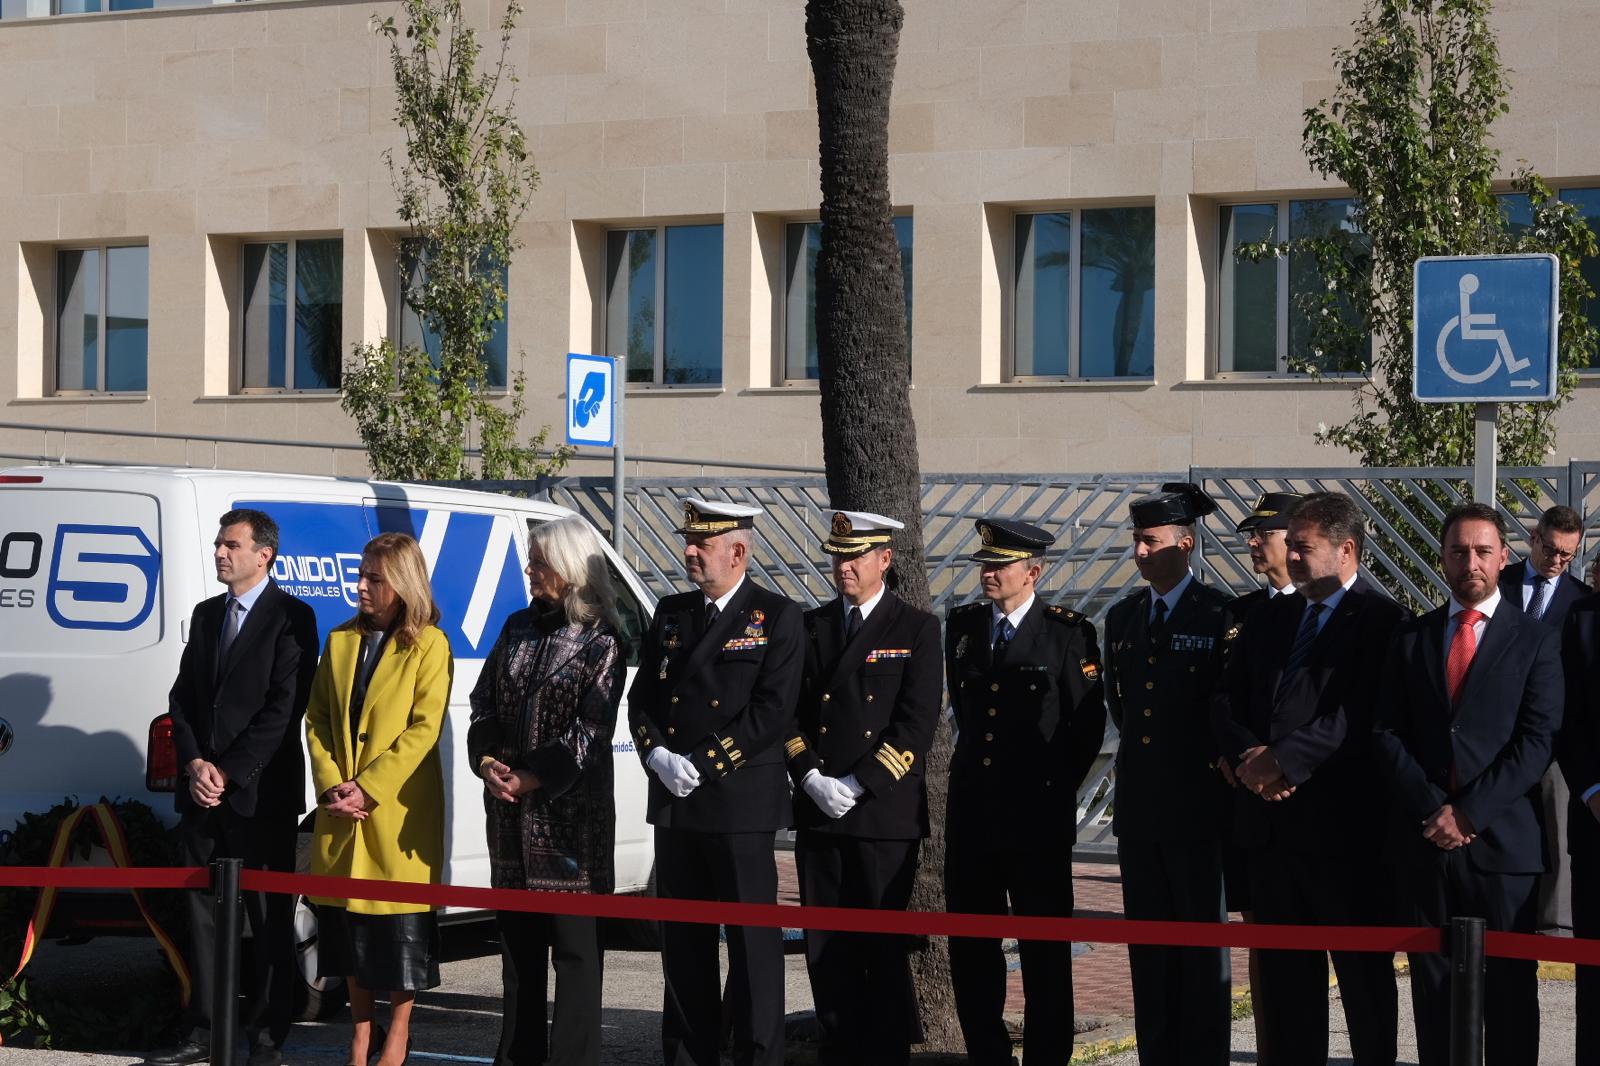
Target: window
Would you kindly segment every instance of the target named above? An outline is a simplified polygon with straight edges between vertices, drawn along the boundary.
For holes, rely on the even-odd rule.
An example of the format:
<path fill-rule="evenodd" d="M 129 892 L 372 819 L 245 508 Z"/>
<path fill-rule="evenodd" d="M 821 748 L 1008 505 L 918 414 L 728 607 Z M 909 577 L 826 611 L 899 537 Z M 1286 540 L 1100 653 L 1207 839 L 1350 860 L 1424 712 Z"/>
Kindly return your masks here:
<path fill-rule="evenodd" d="M 605 290 L 605 354 L 626 357 L 627 381 L 670 386 L 720 386 L 722 377 L 723 228 L 719 223 L 612 231 L 608 233 Z"/>
<path fill-rule="evenodd" d="M 1533 226 L 1532 204 L 1526 194 L 1502 194 L 1497 197 L 1512 236 L 1521 236 Z M 1575 205 L 1591 230 L 1600 236 L 1600 188 L 1569 188 L 1558 191 L 1559 200 Z M 1587 302 L 1585 313 L 1590 324 L 1600 327 L 1600 285 L 1600 257 L 1591 257 L 1584 260 L 1580 270 L 1594 293 Z M 1600 353 L 1592 354 L 1588 371 L 1600 370 Z"/>
<path fill-rule="evenodd" d="M 782 378 L 792 381 L 816 380 L 819 376 L 815 314 L 815 268 L 820 249 L 821 223 L 817 221 L 788 223 L 785 233 L 784 359 Z M 897 216 L 893 222 L 901 259 L 907 352 L 909 358 L 912 338 L 912 305 L 913 219 L 908 216 Z"/>
<path fill-rule="evenodd" d="M 1323 373 L 1354 371 L 1370 362 L 1370 338 L 1360 331 L 1360 316 L 1343 295 L 1336 302 L 1341 341 L 1328 350 L 1320 348 L 1305 299 L 1327 288 L 1315 256 L 1304 252 L 1253 262 L 1237 257 L 1239 247 L 1265 240 L 1281 241 L 1321 235 L 1335 237 L 1350 260 L 1364 267 L 1370 252 L 1354 221 L 1355 201 L 1348 198 L 1226 205 L 1219 210 L 1219 261 L 1218 370 L 1227 373 L 1291 373 L 1314 369 Z"/>
<path fill-rule="evenodd" d="M 245 244 L 243 251 L 242 389 L 250 390 L 337 390 L 341 379 L 342 339 L 342 242 L 341 238 Z"/>
<path fill-rule="evenodd" d="M 144 246 L 104 247 L 60 250 L 57 254 L 57 317 L 55 390 L 62 392 L 144 392 L 147 388 L 148 318 L 148 248 Z"/>
<path fill-rule="evenodd" d="M 417 311 L 411 294 L 421 292 L 427 283 L 427 263 L 431 253 L 413 237 L 402 241 L 402 253 L 399 257 L 402 297 L 396 333 L 399 347 L 419 347 L 427 352 L 436 368 L 441 360 L 440 336 Z M 507 301 L 509 294 L 507 265 L 498 264 L 499 290 L 505 295 L 500 304 L 498 316 L 490 325 L 490 335 L 481 354 L 487 368 L 487 386 L 492 389 L 506 389 L 508 377 Z M 489 276 L 496 268 L 491 256 L 483 255 L 478 266 L 483 276 Z"/>
<path fill-rule="evenodd" d="M 1154 209 L 1149 207 L 1122 207 L 1018 215 L 1016 220 L 1012 376 L 1016 378 L 1109 378 L 1152 377 L 1154 364 Z"/>

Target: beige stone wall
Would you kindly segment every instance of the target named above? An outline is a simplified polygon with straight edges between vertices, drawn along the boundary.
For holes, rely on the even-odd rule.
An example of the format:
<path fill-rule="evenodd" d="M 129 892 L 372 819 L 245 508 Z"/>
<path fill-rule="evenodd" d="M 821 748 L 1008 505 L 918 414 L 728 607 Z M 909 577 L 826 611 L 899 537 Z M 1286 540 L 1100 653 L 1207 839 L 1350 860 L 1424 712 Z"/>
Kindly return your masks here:
<path fill-rule="evenodd" d="M 1200 465 L 1333 465 L 1349 457 L 1315 446 L 1315 430 L 1350 411 L 1344 388 L 1292 380 L 1217 380 L 1212 373 L 1216 204 L 1328 191 L 1299 152 L 1301 111 L 1331 90 L 1331 50 L 1348 41 L 1357 0 L 908 0 L 891 127 L 893 202 L 915 218 L 914 398 L 924 469 L 953 471 L 1148 470 Z M 380 153 L 398 146 L 386 54 L 368 22 L 394 5 L 330 0 L 282 1 L 0 23 L 0 395 L 3 421 L 190 434 L 195 441 L 66 439 L 67 454 L 355 473 L 363 468 L 353 453 L 210 445 L 212 435 L 351 442 L 354 430 L 331 396 L 235 396 L 240 243 L 249 238 L 343 236 L 346 343 L 375 339 L 393 327 L 393 199 Z M 778 383 L 782 222 L 816 215 L 816 127 L 800 0 L 530 0 L 515 45 L 517 104 L 543 175 L 511 274 L 510 335 L 514 362 L 530 376 L 533 422 L 560 421 L 561 355 L 601 346 L 599 295 L 605 228 L 618 224 L 720 221 L 724 224 L 723 388 L 710 391 L 630 390 L 627 420 L 631 453 L 820 464 L 816 388 Z M 1155 382 L 1023 384 L 1004 381 L 1009 244 L 1015 210 L 1105 204 L 1153 204 L 1156 219 Z M 1600 184 L 1600 120 L 1593 115 L 1600 22 L 1588 0 L 1502 0 L 1496 20 L 1516 91 L 1500 134 L 1509 170 L 1522 157 L 1560 184 Z M 63 244 L 148 239 L 151 277 L 150 394 L 136 398 L 50 397 L 54 250 Z M 1587 384 L 1563 417 L 1558 459 L 1600 455 L 1600 390 Z M 0 452 L 60 453 L 62 434 L 0 429 Z"/>

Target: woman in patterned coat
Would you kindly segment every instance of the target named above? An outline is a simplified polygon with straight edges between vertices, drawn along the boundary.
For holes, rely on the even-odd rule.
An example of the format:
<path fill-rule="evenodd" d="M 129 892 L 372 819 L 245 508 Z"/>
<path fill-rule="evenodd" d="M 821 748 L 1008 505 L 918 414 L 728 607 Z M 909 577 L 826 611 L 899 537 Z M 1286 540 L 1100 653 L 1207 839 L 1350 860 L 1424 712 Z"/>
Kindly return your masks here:
<path fill-rule="evenodd" d="M 471 695 L 472 714 L 467 746 L 473 769 L 484 781 L 492 885 L 498 889 L 608 893 L 613 889 L 614 810 L 612 740 L 626 669 L 608 564 L 591 527 L 574 516 L 537 526 L 530 532 L 527 569 L 532 605 L 508 617 Z M 494 1066 L 522 1066 L 549 1061 L 567 1066 L 599 1066 L 602 960 L 595 918 L 499 911 L 505 991 L 502 1032 Z M 553 959 L 556 976 L 555 1016 L 546 1033 L 546 957 Z"/>

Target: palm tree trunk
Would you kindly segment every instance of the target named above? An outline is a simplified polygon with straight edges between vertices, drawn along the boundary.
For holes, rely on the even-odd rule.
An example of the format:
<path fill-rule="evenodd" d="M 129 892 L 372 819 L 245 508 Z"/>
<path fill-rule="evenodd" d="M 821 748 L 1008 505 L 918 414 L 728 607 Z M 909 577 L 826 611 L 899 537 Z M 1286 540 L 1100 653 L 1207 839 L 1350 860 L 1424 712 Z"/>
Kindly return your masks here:
<path fill-rule="evenodd" d="M 910 400 L 901 269 L 889 195 L 888 168 L 889 105 L 903 12 L 899 0 L 807 0 L 806 31 L 818 100 L 821 185 L 821 246 L 816 269 L 816 317 L 824 457 L 832 506 L 881 512 L 907 523 L 893 541 L 901 597 L 922 608 L 929 605 L 920 520 L 921 489 L 915 426 Z M 917 910 L 943 910 L 943 826 L 951 741 L 943 716 L 925 766 L 933 835 L 924 844 L 911 906 Z M 947 942 L 937 937 L 912 955 L 926 1048 L 957 1051 L 962 1045 L 951 992 Z"/>

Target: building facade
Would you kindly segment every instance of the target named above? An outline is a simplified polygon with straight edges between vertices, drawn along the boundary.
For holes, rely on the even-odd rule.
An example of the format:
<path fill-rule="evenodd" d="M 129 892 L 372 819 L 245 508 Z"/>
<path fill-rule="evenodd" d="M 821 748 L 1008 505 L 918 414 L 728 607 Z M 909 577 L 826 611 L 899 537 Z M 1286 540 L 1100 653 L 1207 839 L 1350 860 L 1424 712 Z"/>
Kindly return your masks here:
<path fill-rule="evenodd" d="M 907 0 L 890 128 L 892 198 L 906 273 L 913 395 L 923 470 L 1001 472 L 1159 470 L 1206 466 L 1345 465 L 1351 456 L 1316 444 L 1317 429 L 1350 415 L 1349 385 L 1290 372 L 1302 335 L 1291 297 L 1309 280 L 1291 263 L 1240 264 L 1234 244 L 1343 224 L 1343 192 L 1310 172 L 1301 150 L 1302 111 L 1332 93 L 1333 50 L 1350 43 L 1357 0 Z M 398 217 L 383 153 L 401 151 L 386 44 L 370 26 L 399 5 L 345 0 L 262 0 L 206 6 L 97 11 L 129 0 L 0 0 L 0 401 L 0 453 L 364 474 L 362 454 L 313 446 L 358 440 L 337 399 L 339 365 L 355 343 L 427 337 L 401 296 Z M 527 0 L 510 59 L 520 79 L 514 100 L 542 176 L 507 274 L 508 316 L 491 352 L 496 374 L 527 374 L 530 427 L 563 420 L 564 352 L 628 354 L 627 447 L 632 454 L 817 466 L 822 458 L 809 299 L 819 197 L 816 118 L 800 0 Z M 1600 23 L 1589 0 L 1502 1 L 1494 18 L 1514 95 L 1496 131 L 1508 177 L 1522 159 L 1600 218 L 1600 119 L 1594 114 Z M 1557 459 L 1600 455 L 1600 373 L 1561 415 Z M 217 438 L 271 439 L 291 446 L 217 443 Z M 468 3 L 480 27 L 499 10 Z"/>

